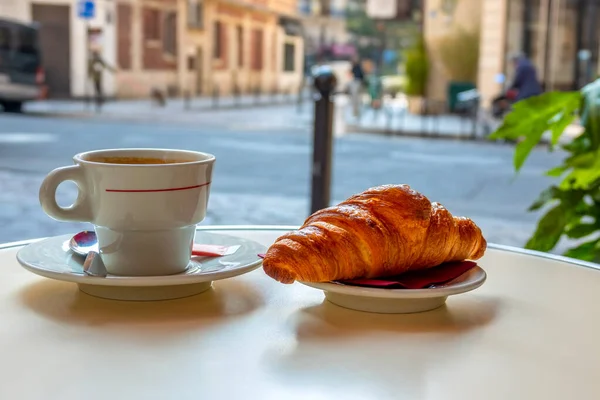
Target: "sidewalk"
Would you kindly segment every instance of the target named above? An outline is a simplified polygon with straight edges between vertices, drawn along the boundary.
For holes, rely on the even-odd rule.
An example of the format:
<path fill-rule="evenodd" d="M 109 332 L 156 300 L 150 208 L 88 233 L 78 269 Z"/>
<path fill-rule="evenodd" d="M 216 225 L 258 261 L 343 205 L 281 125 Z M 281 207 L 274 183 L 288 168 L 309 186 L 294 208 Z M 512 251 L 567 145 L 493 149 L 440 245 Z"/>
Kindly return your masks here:
<path fill-rule="evenodd" d="M 181 98 L 169 98 L 163 108 L 149 99 L 135 100 L 124 100 L 110 101 L 104 104 L 100 112 L 96 112 L 93 104 L 82 101 L 54 100 L 31 102 L 24 105 L 25 115 L 55 117 L 100 119 L 104 121 L 148 122 L 202 125 L 202 127 L 218 128 L 225 126 L 242 130 L 251 130 L 280 127 L 279 128 L 305 129 L 310 126 L 312 119 L 312 103 L 305 97 L 300 105 L 297 98 L 289 98 L 279 96 L 274 99 L 270 96 L 257 99 L 251 96 L 241 96 L 237 99 L 232 97 L 220 98 L 215 105 L 212 98 L 193 98 L 188 102 Z"/>
<path fill-rule="evenodd" d="M 195 97 L 187 99 L 181 97 L 177 98 L 167 98 L 165 107 L 158 106 L 152 99 L 128 99 L 108 101 L 103 105 L 101 113 L 112 115 L 126 115 L 151 112 L 166 113 L 174 111 L 205 111 L 229 109 L 244 109 L 258 107 L 268 107 L 297 104 L 299 100 L 299 94 L 283 94 L 241 95 L 237 97 L 232 96 L 214 97 Z M 29 102 L 24 105 L 24 112 L 37 114 L 76 115 L 96 115 L 93 101 L 75 100 L 45 100 Z M 302 101 L 306 102 L 309 97 L 308 92 L 303 92 Z"/>
<path fill-rule="evenodd" d="M 369 133 L 442 139 L 475 140 L 488 140 L 487 136 L 493 132 L 501 125 L 501 121 L 488 118 L 482 113 L 475 121 L 471 117 L 450 114 L 428 115 L 415 115 L 408 112 L 406 99 L 401 98 L 395 99 L 385 99 L 383 107 L 379 110 L 374 110 L 369 107 L 363 107 L 360 118 L 353 116 L 349 107 L 345 107 L 344 111 L 346 124 L 345 128 L 346 132 L 361 133 Z M 569 125 L 559 142 L 563 144 L 567 143 L 582 133 L 583 129 L 578 123 Z M 549 143 L 552 135 L 548 131 L 542 138 L 542 143 Z"/>
<path fill-rule="evenodd" d="M 278 95 L 258 98 L 248 95 L 241 96 L 237 99 L 230 96 L 220 98 L 216 101 L 208 97 L 193 98 L 188 102 L 181 98 L 170 98 L 164 107 L 158 106 L 148 99 L 138 100 L 122 100 L 107 102 L 99 113 L 95 111 L 93 104 L 80 101 L 68 101 L 52 100 L 26 103 L 24 110 L 28 115 L 74 118 L 85 118 L 133 122 L 153 122 L 202 125 L 204 127 L 221 128 L 224 124 L 229 128 L 243 131 L 281 129 L 292 129 L 312 132 L 314 105 L 307 91 L 299 104 L 297 97 Z M 487 136 L 499 126 L 500 121 L 480 121 L 474 126 L 472 119 L 456 115 L 415 115 L 408 112 L 405 98 L 387 99 L 383 108 L 379 110 L 363 107 L 360 118 L 353 117 L 347 96 L 339 95 L 335 99 L 334 132 L 336 136 L 350 133 L 368 133 L 437 139 L 476 140 L 487 141 Z M 569 126 L 560 143 L 567 143 L 580 134 L 582 129 L 577 123 Z M 549 142 L 550 133 L 543 136 L 543 142 Z"/>

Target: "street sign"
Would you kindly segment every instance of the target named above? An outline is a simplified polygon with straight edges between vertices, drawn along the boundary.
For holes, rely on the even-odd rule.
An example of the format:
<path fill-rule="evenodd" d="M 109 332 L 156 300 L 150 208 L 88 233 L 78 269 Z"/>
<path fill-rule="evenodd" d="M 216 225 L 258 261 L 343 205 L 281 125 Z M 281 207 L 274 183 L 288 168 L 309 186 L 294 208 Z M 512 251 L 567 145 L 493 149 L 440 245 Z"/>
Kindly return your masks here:
<path fill-rule="evenodd" d="M 370 18 L 381 19 L 391 19 L 395 17 L 397 12 L 397 2 L 388 0 L 367 0 L 366 7 L 366 13 Z"/>
<path fill-rule="evenodd" d="M 87 19 L 93 19 L 95 15 L 95 4 L 93 0 L 79 0 L 78 3 L 78 15 L 80 18 Z"/>

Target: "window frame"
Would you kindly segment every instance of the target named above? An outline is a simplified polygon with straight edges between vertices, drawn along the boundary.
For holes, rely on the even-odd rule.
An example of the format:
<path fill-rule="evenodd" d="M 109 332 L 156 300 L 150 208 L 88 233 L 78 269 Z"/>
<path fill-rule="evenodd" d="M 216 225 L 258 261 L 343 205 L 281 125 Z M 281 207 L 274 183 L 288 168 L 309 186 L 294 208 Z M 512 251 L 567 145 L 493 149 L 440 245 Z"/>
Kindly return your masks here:
<path fill-rule="evenodd" d="M 288 73 L 295 72 L 296 68 L 296 43 L 291 42 L 286 40 L 283 44 L 283 72 Z M 288 58 L 288 50 L 291 49 L 291 58 Z"/>
<path fill-rule="evenodd" d="M 162 41 L 162 16 L 163 14 L 161 9 L 152 7 L 145 8 L 153 18 L 157 19 L 154 21 L 154 29 L 151 29 L 151 24 L 147 23 L 146 18 L 143 18 L 143 37 L 144 41 L 149 42 L 158 43 Z"/>

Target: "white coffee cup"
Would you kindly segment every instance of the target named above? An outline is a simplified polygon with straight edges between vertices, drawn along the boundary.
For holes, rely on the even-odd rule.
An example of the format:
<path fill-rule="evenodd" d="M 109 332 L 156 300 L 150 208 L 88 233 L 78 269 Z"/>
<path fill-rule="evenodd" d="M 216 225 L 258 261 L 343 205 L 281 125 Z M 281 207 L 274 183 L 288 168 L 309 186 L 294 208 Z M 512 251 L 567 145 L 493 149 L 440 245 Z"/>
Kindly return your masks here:
<path fill-rule="evenodd" d="M 131 276 L 152 276 L 176 274 L 185 271 L 190 260 L 196 225 L 205 219 L 215 157 L 207 153 L 179 150 L 151 149 L 115 149 L 92 151 L 78 154 L 73 158 L 75 165 L 55 169 L 45 178 L 40 189 L 39 197 L 43 210 L 51 217 L 58 220 L 91 222 L 95 226 L 101 256 L 109 274 Z M 65 208 L 58 205 L 55 197 L 57 188 L 63 181 L 74 181 L 78 187 L 78 197 L 73 205 Z"/>

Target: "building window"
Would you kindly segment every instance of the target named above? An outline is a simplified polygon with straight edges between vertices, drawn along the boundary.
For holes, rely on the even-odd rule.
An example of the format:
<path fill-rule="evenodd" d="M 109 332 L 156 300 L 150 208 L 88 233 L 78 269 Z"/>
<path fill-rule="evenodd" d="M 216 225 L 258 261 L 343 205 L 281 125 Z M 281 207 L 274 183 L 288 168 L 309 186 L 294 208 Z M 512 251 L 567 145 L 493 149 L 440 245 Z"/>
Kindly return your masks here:
<path fill-rule="evenodd" d="M 143 27 L 144 35 L 144 40 L 152 40 L 159 41 L 161 36 L 160 33 L 160 12 L 158 9 L 146 8 L 144 11 Z"/>
<path fill-rule="evenodd" d="M 164 21 L 164 34 L 162 39 L 163 43 L 163 52 L 167 54 L 173 55 L 173 56 L 177 54 L 177 17 L 176 13 L 171 11 L 166 13 Z"/>
<path fill-rule="evenodd" d="M 213 59 L 222 59 L 224 54 L 223 53 L 223 23 L 219 21 L 215 21 L 213 25 Z"/>
<path fill-rule="evenodd" d="M 284 61 L 283 70 L 286 72 L 293 72 L 295 69 L 295 45 L 291 43 L 285 43 L 284 46 Z"/>
<path fill-rule="evenodd" d="M 243 28 L 239 25 L 236 29 L 237 43 L 237 57 L 238 67 L 243 67 L 244 65 L 244 56 L 243 35 Z"/>
<path fill-rule="evenodd" d="M 204 5 L 202 0 L 188 0 L 188 9 L 187 13 L 188 21 L 188 28 L 203 29 L 204 27 L 203 21 L 204 15 Z"/>
<path fill-rule="evenodd" d="M 254 29 L 252 32 L 252 39 L 253 44 L 252 49 L 252 57 L 251 68 L 255 71 L 259 71 L 263 69 L 263 33 L 261 29 Z"/>

